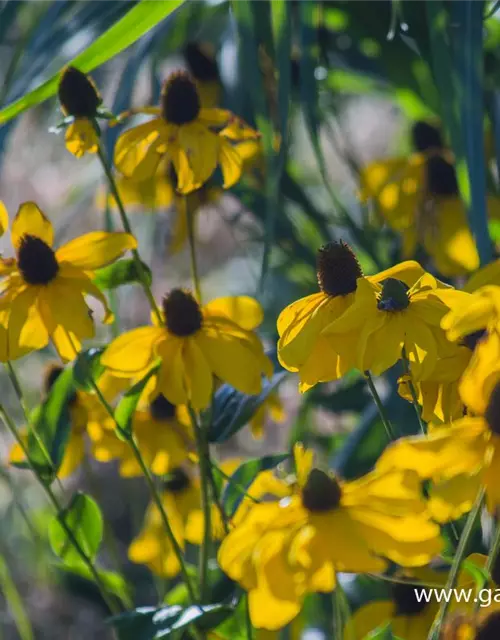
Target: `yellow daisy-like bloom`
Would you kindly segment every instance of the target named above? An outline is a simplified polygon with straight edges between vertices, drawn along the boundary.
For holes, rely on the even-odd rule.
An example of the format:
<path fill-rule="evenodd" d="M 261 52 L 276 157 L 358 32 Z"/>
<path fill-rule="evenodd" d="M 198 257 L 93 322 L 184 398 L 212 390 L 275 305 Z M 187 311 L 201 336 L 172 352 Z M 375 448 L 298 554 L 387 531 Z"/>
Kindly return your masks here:
<path fill-rule="evenodd" d="M 182 412 L 169 402 L 160 394 L 151 402 L 146 410 L 137 410 L 133 416 L 132 429 L 143 458 L 152 473 L 160 476 L 168 474 L 180 466 L 188 459 L 189 453 L 195 449 L 191 425 L 186 420 Z M 128 444 L 117 437 L 113 425 L 95 421 L 88 429 L 89 435 L 92 441 L 92 454 L 99 462 L 108 462 L 115 459 L 120 459 L 119 474 L 124 477 L 137 477 L 142 475 L 142 470 Z"/>
<path fill-rule="evenodd" d="M 455 341 L 466 336 L 486 329 L 489 331 L 500 331 L 500 286 L 491 285 L 487 285 L 479 288 L 462 301 L 452 307 L 449 313 L 442 319 L 441 326 L 446 332 L 449 340 Z"/>
<path fill-rule="evenodd" d="M 329 243 L 318 251 L 317 274 L 320 292 L 302 298 L 292 303 L 282 311 L 278 318 L 277 327 L 280 338 L 278 344 L 278 357 L 281 364 L 287 370 L 299 373 L 300 380 L 299 389 L 304 392 L 319 382 L 336 380 L 356 366 L 355 356 L 358 336 L 354 334 L 343 336 L 342 344 L 336 344 L 322 331 L 335 320 L 341 317 L 354 302 L 357 288 L 360 282 L 376 283 L 391 278 L 396 278 L 406 283 L 410 288 L 425 272 L 417 262 L 410 261 L 397 265 L 374 276 L 363 277 L 361 268 L 354 254 L 348 245 L 341 241 Z"/>
<path fill-rule="evenodd" d="M 235 127 L 240 129 L 240 139 L 259 135 L 227 110 L 202 108 L 196 85 L 188 74 L 180 71 L 170 75 L 163 88 L 160 106 L 134 110 L 134 113 L 154 114 L 156 118 L 126 131 L 119 138 L 115 147 L 114 159 L 117 169 L 126 176 L 141 181 L 155 174 L 160 160 L 165 157 L 174 167 L 178 177 L 178 189 L 180 193 L 188 193 L 204 184 L 213 174 L 217 166 L 221 167 L 225 188 L 232 186 L 240 178 L 242 166 L 241 159 L 227 135 L 223 133 L 224 128 L 231 126 L 231 132 Z"/>
<path fill-rule="evenodd" d="M 469 365 L 461 380 L 459 389 L 461 398 L 471 414 L 446 425 L 432 429 L 427 437 L 415 437 L 403 438 L 390 446 L 376 465 L 381 469 L 399 468 L 412 468 L 424 479 L 432 479 L 434 483 L 430 496 L 429 507 L 435 519 L 441 522 L 457 518 L 470 509 L 481 486 L 485 486 L 487 506 L 492 513 L 500 503 L 500 346 L 500 336 L 496 333 L 490 335 L 477 345 Z"/>
<path fill-rule="evenodd" d="M 218 298 L 201 307 L 190 292 L 175 288 L 163 299 L 164 326 L 142 327 L 123 334 L 114 340 L 104 353 L 100 362 L 117 376 L 136 377 L 145 372 L 157 361 L 161 362 L 157 380 L 156 394 L 162 393 L 172 404 L 179 405 L 190 404 L 196 411 L 206 408 L 211 403 L 214 375 L 246 394 L 258 394 L 262 387 L 262 374 L 270 376 L 272 372 L 272 363 L 265 355 L 260 340 L 253 331 L 261 322 L 263 317 L 262 309 L 258 302 L 246 296 Z"/>
<path fill-rule="evenodd" d="M 425 565 L 442 547 L 438 527 L 429 521 L 418 478 L 413 472 L 370 473 L 356 481 L 344 483 L 313 467 L 313 453 L 296 446 L 295 452 L 298 482 L 292 496 L 277 502 L 264 503 L 245 508 L 243 517 L 235 516 L 235 527 L 223 541 L 218 554 L 219 564 L 229 577 L 239 583 L 248 593 L 251 620 L 254 627 L 275 630 L 287 624 L 298 614 L 307 593 L 332 591 L 336 584 L 335 572 L 380 572 L 386 569 L 390 560 L 405 566 Z"/>
<path fill-rule="evenodd" d="M 452 154 L 444 148 L 439 130 L 426 122 L 417 122 L 413 129 L 414 146 L 417 152 L 407 157 L 391 158 L 369 164 L 361 173 L 361 197 L 364 201 L 373 200 L 381 216 L 389 226 L 402 235 L 403 258 L 412 258 L 415 254 L 420 243 L 432 258 L 439 272 L 450 277 L 473 271 L 479 267 L 479 256 L 469 227 L 465 207 L 460 199 Z M 500 215 L 500 198 L 488 197 L 489 215 L 496 218 Z"/>
<path fill-rule="evenodd" d="M 428 635 L 439 609 L 439 602 L 435 599 L 427 603 L 423 598 L 419 603 L 414 592 L 425 590 L 426 585 L 431 585 L 435 588 L 444 588 L 448 577 L 448 567 L 434 568 L 430 566 L 405 571 L 402 576 L 396 576 L 405 581 L 391 584 L 391 599 L 387 599 L 370 602 L 356 610 L 346 625 L 344 637 L 348 640 L 363 640 L 370 632 L 378 627 L 390 622 L 393 634 L 402 640 L 424 640 Z M 474 589 L 474 578 L 465 564 L 459 572 L 456 583 L 456 589 Z M 465 610 L 473 610 L 473 601 L 469 604 L 451 600 L 450 605 L 450 611 Z M 476 553 L 466 559 L 468 563 L 478 564 L 475 560 Z"/>
<path fill-rule="evenodd" d="M 187 469 L 179 467 L 171 472 L 164 484 L 162 502 L 174 535 L 182 550 L 184 550 L 186 543 L 201 545 L 204 537 L 204 523 L 201 505 L 201 491 L 199 478 L 193 476 Z M 156 575 L 174 577 L 179 573 L 180 567 L 176 556 L 165 532 L 160 513 L 155 504 L 151 503 L 148 507 L 140 533 L 129 546 L 128 554 L 131 561 L 140 564 L 146 564 Z M 211 511 L 212 540 L 220 540 L 224 535 L 224 526 L 218 509 L 213 503 Z M 234 460 L 228 460 L 219 465 L 226 475 L 232 474 L 240 461 Z"/>
<path fill-rule="evenodd" d="M 103 101 L 98 90 L 91 78 L 74 67 L 69 66 L 62 73 L 58 88 L 58 95 L 64 116 L 71 116 L 75 119 L 67 127 L 65 135 L 66 148 L 74 155 L 79 158 L 86 153 L 97 153 L 99 141 L 94 122 L 98 116 L 98 109 Z"/>
<path fill-rule="evenodd" d="M 62 360 L 71 360 L 80 349 L 81 340 L 94 337 L 94 324 L 90 310 L 85 300 L 85 295 L 89 295 L 101 302 L 106 314 L 105 323 L 112 318 L 104 295 L 92 282 L 93 271 L 113 262 L 128 250 L 136 248 L 137 244 L 133 235 L 123 233 L 90 232 L 72 240 L 56 250 L 52 249 L 54 232 L 52 225 L 35 203 L 28 202 L 21 205 L 12 223 L 11 237 L 17 258 L 0 258 L 0 293 L 0 324 L 6 329 L 0 333 L 0 361 L 14 360 L 33 350 L 44 348 L 51 339 Z"/>
<path fill-rule="evenodd" d="M 449 310 L 449 306 L 441 299 L 442 284 L 429 273 L 425 273 L 410 287 L 397 277 L 389 277 L 380 283 L 364 279 L 358 280 L 354 301 L 345 312 L 323 329 L 322 334 L 331 344 L 333 349 L 341 353 L 348 346 L 353 348 L 356 368 L 378 375 L 390 368 L 400 359 L 404 348 L 416 379 L 428 377 L 435 369 L 439 358 L 448 351 L 440 326 L 441 320 Z M 458 299 L 469 294 L 446 289 L 446 300 L 451 301 L 454 293 Z"/>
<path fill-rule="evenodd" d="M 286 415 L 283 404 L 277 392 L 273 392 L 268 397 L 264 403 L 259 408 L 250 421 L 250 427 L 253 437 L 260 440 L 264 434 L 264 427 L 268 415 L 273 422 L 278 423 L 284 422 Z"/>

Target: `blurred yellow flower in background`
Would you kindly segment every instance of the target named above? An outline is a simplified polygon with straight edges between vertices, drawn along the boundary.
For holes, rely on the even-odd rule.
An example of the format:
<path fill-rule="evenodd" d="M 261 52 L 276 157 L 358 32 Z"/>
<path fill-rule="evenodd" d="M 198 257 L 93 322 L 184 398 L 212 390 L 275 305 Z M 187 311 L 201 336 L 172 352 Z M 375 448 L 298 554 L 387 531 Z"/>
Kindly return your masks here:
<path fill-rule="evenodd" d="M 362 170 L 360 196 L 363 201 L 373 200 L 377 210 L 385 222 L 402 236 L 402 255 L 404 259 L 414 257 L 419 243 L 432 258 L 438 271 L 445 276 L 454 276 L 473 271 L 479 267 L 479 258 L 473 237 L 470 231 L 465 208 L 460 198 L 452 154 L 445 148 L 439 130 L 428 122 L 416 122 L 412 131 L 414 148 L 416 152 L 407 157 L 390 158 L 371 163 Z M 490 216 L 496 219 L 500 217 L 500 198 L 488 197 L 488 205 Z"/>
<path fill-rule="evenodd" d="M 121 134 L 115 146 L 114 159 L 117 169 L 126 176 L 139 181 L 153 176 L 162 157 L 173 164 L 178 178 L 177 188 L 180 193 L 188 193 L 204 184 L 213 174 L 218 165 L 222 169 L 224 187 L 228 188 L 237 182 L 241 175 L 242 160 L 224 131 L 227 127 L 230 132 L 240 131 L 240 139 L 259 136 L 258 134 L 227 110 L 202 107 L 196 84 L 189 75 L 183 72 L 175 72 L 169 76 L 163 88 L 160 107 L 150 107 L 134 110 L 133 113 L 151 114 L 158 117 L 132 128 Z"/>
<path fill-rule="evenodd" d="M 97 153 L 99 142 L 95 122 L 102 99 L 98 90 L 91 78 L 84 73 L 74 67 L 69 66 L 62 72 L 58 87 L 58 95 L 64 117 L 73 116 L 74 120 L 68 126 L 65 133 L 66 148 L 74 155 L 79 158 L 86 153 Z"/>
<path fill-rule="evenodd" d="M 127 377 L 139 376 L 157 361 L 161 361 L 155 393 L 161 393 L 174 405 L 191 404 L 196 411 L 205 408 L 211 403 L 214 376 L 243 392 L 254 395 L 260 392 L 262 374 L 270 376 L 272 372 L 272 364 L 265 354 L 259 338 L 253 331 L 262 321 L 263 313 L 260 304 L 255 300 L 246 296 L 218 298 L 201 307 L 190 292 L 175 288 L 163 299 L 164 326 L 142 327 L 123 334 L 114 340 L 102 355 L 101 363 L 115 374 Z"/>
<path fill-rule="evenodd" d="M 51 339 L 62 360 L 72 360 L 80 349 L 81 341 L 94 336 L 94 322 L 84 296 L 90 295 L 101 303 L 105 311 L 105 322 L 111 321 L 111 314 L 104 295 L 93 283 L 91 278 L 94 270 L 112 263 L 127 251 L 137 247 L 136 238 L 126 233 L 90 232 L 68 242 L 56 250 L 52 249 L 54 233 L 52 225 L 35 203 L 27 202 L 21 205 L 12 223 L 11 237 L 17 258 L 0 258 L 0 289 L 2 296 L 0 303 L 0 323 L 4 329 L 0 334 L 0 361 L 14 360 L 33 350 L 44 348 Z"/>
<path fill-rule="evenodd" d="M 80 466 L 84 459 L 86 451 L 86 437 L 94 425 L 99 424 L 100 428 L 113 429 L 114 421 L 106 411 L 95 393 L 76 391 L 69 403 L 69 409 L 71 426 L 69 430 L 68 437 L 64 452 L 64 456 L 57 474 L 60 479 L 64 479 L 74 473 Z M 118 391 L 124 388 L 124 379 L 116 379 L 105 373 L 99 379 L 97 383 L 100 391 L 107 400 L 111 401 Z M 64 368 L 58 365 L 53 365 L 47 369 L 44 382 L 44 392 L 47 396 Z M 24 454 L 20 446 L 16 443 L 11 448 L 8 462 L 12 464 L 25 462 Z M 22 437 L 26 440 L 28 433 L 27 429 L 22 429 Z"/>
<path fill-rule="evenodd" d="M 144 461 L 153 474 L 161 476 L 171 473 L 188 459 L 189 453 L 195 449 L 193 436 L 189 418 L 181 408 L 176 408 L 161 394 L 152 400 L 147 408 L 135 411 L 132 422 L 132 430 Z M 142 470 L 129 445 L 116 435 L 113 423 L 94 422 L 88 429 L 92 444 L 92 454 L 99 462 L 108 462 L 116 459 L 120 461 L 119 472 L 122 477 L 137 477 L 142 475 Z"/>
<path fill-rule="evenodd" d="M 287 370 L 299 373 L 300 380 L 299 389 L 304 392 L 319 382 L 336 380 L 356 366 L 355 357 L 358 338 L 355 334 L 343 335 L 342 343 L 333 341 L 322 331 L 331 323 L 342 316 L 353 303 L 358 285 L 362 281 L 379 282 L 389 278 L 398 278 L 411 287 L 425 272 L 417 262 L 410 261 L 381 272 L 377 275 L 364 277 L 360 266 L 351 248 L 345 243 L 341 241 L 327 244 L 319 250 L 317 261 L 317 275 L 320 292 L 302 298 L 287 306 L 279 315 L 277 325 L 279 335 L 278 348 L 278 357 L 281 364 Z"/>
<path fill-rule="evenodd" d="M 462 301 L 452 307 L 450 311 L 441 321 L 441 326 L 446 332 L 449 340 L 455 341 L 482 330 L 495 331 L 500 332 L 500 287 L 493 285 L 487 285 L 478 289 L 472 293 Z"/>
<path fill-rule="evenodd" d="M 264 427 L 268 416 L 274 423 L 283 423 L 286 417 L 286 413 L 282 402 L 277 392 L 272 392 L 266 399 L 257 410 L 250 421 L 250 427 L 253 437 L 260 440 L 264 434 Z"/>
<path fill-rule="evenodd" d="M 377 572 L 386 570 L 389 559 L 404 566 L 417 566 L 425 564 L 442 549 L 438 526 L 429 521 L 418 478 L 414 472 L 373 472 L 353 482 L 342 482 L 313 466 L 313 454 L 297 445 L 295 451 L 298 484 L 294 488 L 291 496 L 280 501 L 244 506 L 243 516 L 235 515 L 235 528 L 224 538 L 218 554 L 219 564 L 229 577 L 241 584 L 248 593 L 251 620 L 254 626 L 272 630 L 279 629 L 288 623 L 299 613 L 307 593 L 332 591 L 336 584 L 336 572 Z"/>

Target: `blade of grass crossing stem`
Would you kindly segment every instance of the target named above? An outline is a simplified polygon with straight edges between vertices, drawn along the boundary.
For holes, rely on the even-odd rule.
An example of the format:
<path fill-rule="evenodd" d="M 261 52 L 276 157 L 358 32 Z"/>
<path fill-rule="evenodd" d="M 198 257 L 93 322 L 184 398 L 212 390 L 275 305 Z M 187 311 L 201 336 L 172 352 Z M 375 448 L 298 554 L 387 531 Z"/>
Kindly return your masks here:
<path fill-rule="evenodd" d="M 163 0 L 163 2 L 152 2 L 144 0 L 134 6 L 126 15 L 92 43 L 87 49 L 73 59 L 71 63 L 83 71 L 88 72 L 115 56 L 132 44 L 157 24 L 166 18 L 185 1 L 183 0 Z M 57 89 L 60 71 L 43 84 L 8 106 L 0 112 L 0 124 L 4 123 L 31 107 L 36 105 L 53 96 Z"/>
<path fill-rule="evenodd" d="M 468 172 L 469 192 L 460 187 L 468 207 L 470 224 L 474 235 L 481 263 L 485 264 L 491 261 L 493 257 L 491 240 L 488 231 L 488 218 L 486 192 L 486 165 L 483 128 L 484 112 L 484 97 L 483 24 L 484 0 L 455 0 L 452 4 L 451 9 L 453 50 L 460 80 L 461 129 L 464 134 L 464 143 Z M 464 187 L 468 186 L 465 180 Z"/>

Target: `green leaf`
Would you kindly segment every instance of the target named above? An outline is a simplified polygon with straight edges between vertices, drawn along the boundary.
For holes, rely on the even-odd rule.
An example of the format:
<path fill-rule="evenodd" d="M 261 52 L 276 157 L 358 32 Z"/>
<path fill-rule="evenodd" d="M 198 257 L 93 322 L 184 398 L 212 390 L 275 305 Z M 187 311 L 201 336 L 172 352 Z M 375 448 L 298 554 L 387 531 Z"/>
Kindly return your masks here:
<path fill-rule="evenodd" d="M 249 460 L 241 464 L 238 468 L 232 475 L 226 486 L 222 496 L 222 501 L 224 509 L 229 518 L 233 516 L 244 497 L 244 492 L 248 489 L 259 473 L 273 468 L 288 458 L 290 454 L 277 454 Z"/>
<path fill-rule="evenodd" d="M 152 376 L 156 374 L 158 367 L 152 367 L 143 378 L 132 386 L 124 395 L 118 404 L 115 411 L 115 418 L 118 428 L 118 436 L 128 439 L 132 432 L 132 424 L 133 416 L 142 393 L 146 385 Z"/>
<path fill-rule="evenodd" d="M 98 569 L 100 579 L 107 591 L 117 596 L 123 603 L 127 607 L 132 607 L 131 600 L 131 590 L 125 579 L 119 574 L 113 571 Z M 61 571 L 78 576 L 86 580 L 90 583 L 95 586 L 95 579 L 87 565 L 81 563 L 77 564 L 67 565 L 62 563 L 58 563 L 54 565 Z"/>
<path fill-rule="evenodd" d="M 32 417 L 32 429 L 28 431 L 27 447 L 30 460 L 36 467 L 43 478 L 48 482 L 52 481 L 61 465 L 71 429 L 71 417 L 70 406 L 75 396 L 75 388 L 72 368 L 70 365 L 61 373 L 51 388 L 49 394 L 36 413 Z"/>
<path fill-rule="evenodd" d="M 126 284 L 141 283 L 141 278 L 135 260 L 131 259 L 123 259 L 95 271 L 93 282 L 102 290 L 111 290 Z M 143 271 L 147 276 L 148 284 L 151 285 L 152 279 L 152 274 L 150 269 L 145 263 L 141 262 Z"/>
<path fill-rule="evenodd" d="M 135 42 L 157 24 L 167 17 L 182 4 L 184 0 L 164 0 L 160 2 L 155 2 L 148 0 L 143 0 L 131 9 L 126 15 L 92 43 L 87 49 L 73 59 L 70 63 L 85 72 L 89 72 L 115 56 Z M 56 93 L 60 75 L 60 71 L 47 81 L 21 98 L 0 111 L 0 124 L 4 124 L 27 109 L 39 104 L 51 97 Z"/>
<path fill-rule="evenodd" d="M 190 625 L 195 623 L 200 630 L 207 631 L 219 625 L 233 613 L 233 608 L 225 605 L 216 604 L 214 605 L 206 605 L 192 606 L 185 609 L 177 605 L 159 608 L 147 607 L 141 607 L 132 611 L 110 618 L 109 621 L 117 631 L 119 640 L 156 640 L 169 637 Z"/>
<path fill-rule="evenodd" d="M 250 396 L 238 391 L 226 384 L 221 386 L 216 393 L 214 399 L 211 424 L 208 429 L 208 442 L 217 443 L 226 441 L 249 422 L 259 408 L 288 375 L 285 371 L 274 375 L 271 381 L 264 381 L 262 393 Z"/>
<path fill-rule="evenodd" d="M 70 535 L 61 523 L 63 522 L 86 555 L 92 560 L 95 558 L 101 543 L 103 535 L 103 519 L 98 504 L 89 496 L 82 493 L 75 494 L 68 507 L 59 515 L 54 517 L 49 525 L 49 541 L 54 552 L 67 566 L 81 566 L 83 562 L 81 557 L 75 549 Z"/>

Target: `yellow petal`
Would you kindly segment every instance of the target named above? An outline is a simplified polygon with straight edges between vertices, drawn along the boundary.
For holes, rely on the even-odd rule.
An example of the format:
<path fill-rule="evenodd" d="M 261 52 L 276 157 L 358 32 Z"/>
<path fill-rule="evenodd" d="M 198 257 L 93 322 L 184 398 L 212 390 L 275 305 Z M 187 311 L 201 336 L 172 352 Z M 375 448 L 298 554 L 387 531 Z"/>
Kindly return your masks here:
<path fill-rule="evenodd" d="M 157 377 L 157 392 L 163 394 L 173 405 L 187 404 L 190 400 L 186 383 L 185 365 L 183 352 L 184 340 L 182 339 L 169 336 L 169 338 L 160 343 L 157 348 L 157 355 L 161 358 L 162 362 Z"/>
<path fill-rule="evenodd" d="M 37 307 L 38 291 L 36 287 L 30 287 L 21 292 L 11 303 L 8 324 L 8 358 L 14 360 L 24 355 L 30 351 L 40 349 L 46 346 L 49 340 L 49 334 Z"/>
<path fill-rule="evenodd" d="M 219 160 L 223 176 L 223 187 L 227 189 L 234 185 L 239 179 L 241 175 L 243 163 L 241 158 L 236 149 L 221 137 Z"/>
<path fill-rule="evenodd" d="M 52 246 L 54 233 L 52 225 L 37 205 L 32 201 L 21 204 L 15 217 L 12 224 L 11 233 L 12 243 L 15 249 L 19 249 L 22 237 L 25 235 L 30 235 L 35 236 L 44 241 L 47 245 Z"/>
<path fill-rule="evenodd" d="M 168 131 L 158 118 L 154 120 L 141 124 L 126 131 L 120 135 L 115 146 L 114 161 L 116 167 L 124 175 L 137 181 L 146 180 L 154 175 L 161 159 L 161 155 L 158 149 L 162 141 L 162 136 L 168 137 Z"/>
<path fill-rule="evenodd" d="M 137 248 L 137 241 L 131 234 L 125 233 L 95 231 L 80 236 L 70 241 L 57 250 L 56 255 L 59 262 L 68 262 L 75 266 L 85 270 L 94 270 L 105 266 L 113 262 L 128 250 Z"/>
<path fill-rule="evenodd" d="M 85 446 L 83 434 L 75 434 L 71 433 L 66 446 L 62 463 L 58 473 L 59 478 L 63 479 L 74 473 L 81 464 L 85 454 Z"/>
<path fill-rule="evenodd" d="M 130 377 L 143 371 L 153 362 L 155 355 L 155 349 L 165 336 L 164 330 L 156 327 L 141 327 L 121 335 L 112 342 L 102 355 L 101 361 L 104 366 L 112 370 L 117 375 L 125 375 Z"/>
<path fill-rule="evenodd" d="M 456 520 L 466 513 L 470 511 L 477 497 L 478 492 L 481 486 L 481 473 L 474 474 L 461 474 L 449 479 L 435 483 L 430 490 L 428 504 L 429 510 L 432 517 L 436 522 L 444 523 Z"/>
<path fill-rule="evenodd" d="M 468 292 L 473 292 L 482 287 L 488 285 L 500 285 L 500 259 L 498 259 L 485 266 L 472 275 L 464 286 L 463 289 Z"/>
<path fill-rule="evenodd" d="M 65 141 L 67 150 L 78 158 L 82 157 L 86 153 L 97 153 L 99 143 L 97 134 L 91 122 L 85 118 L 78 118 L 66 128 Z"/>
<path fill-rule="evenodd" d="M 213 379 L 212 372 L 206 358 L 198 345 L 195 336 L 186 341 L 184 352 L 184 360 L 186 375 L 192 407 L 196 410 L 206 409 L 210 404 L 212 399 Z"/>
<path fill-rule="evenodd" d="M 253 330 L 261 324 L 264 316 L 262 307 L 258 301 L 248 296 L 234 296 L 232 297 L 224 297 L 215 299 L 206 304 L 203 308 L 204 314 L 215 316 L 222 316 L 228 318 L 241 327 L 246 330 Z"/>
<path fill-rule="evenodd" d="M 3 202 L 1 200 L 0 203 L 0 236 L 3 235 L 8 228 L 9 224 L 9 219 L 7 210 Z"/>

